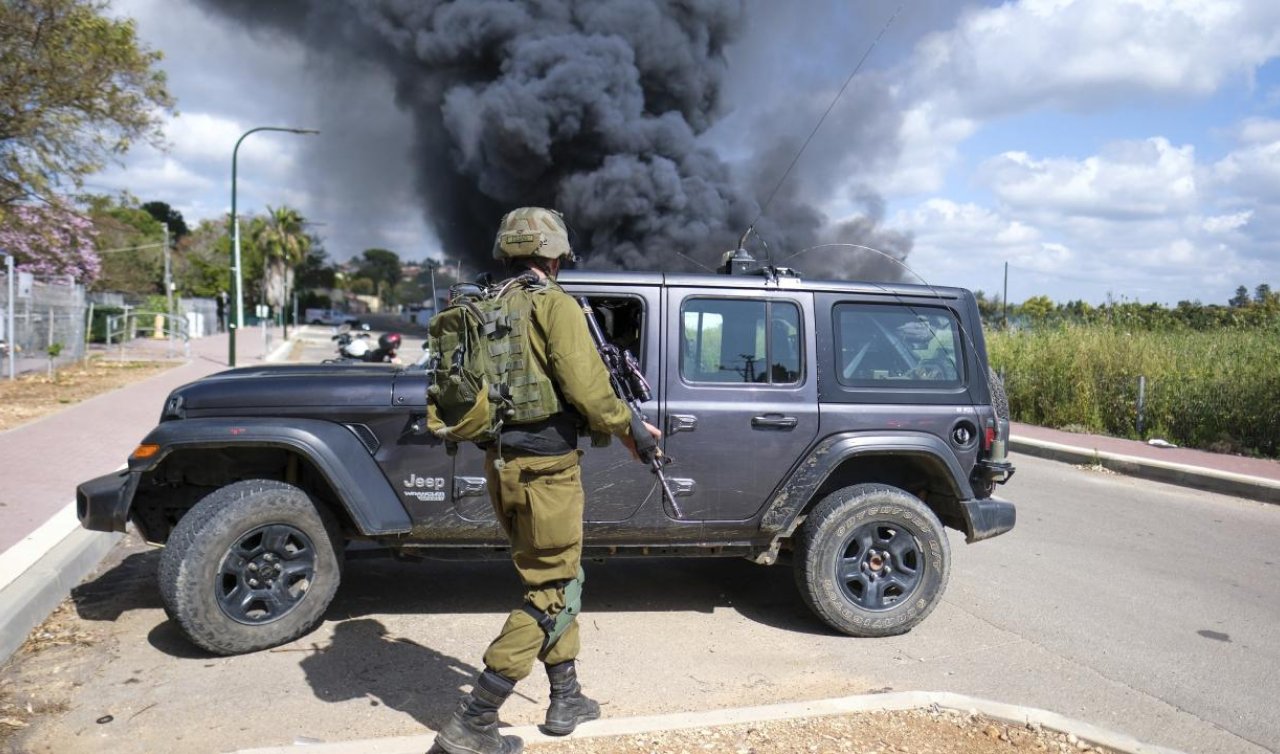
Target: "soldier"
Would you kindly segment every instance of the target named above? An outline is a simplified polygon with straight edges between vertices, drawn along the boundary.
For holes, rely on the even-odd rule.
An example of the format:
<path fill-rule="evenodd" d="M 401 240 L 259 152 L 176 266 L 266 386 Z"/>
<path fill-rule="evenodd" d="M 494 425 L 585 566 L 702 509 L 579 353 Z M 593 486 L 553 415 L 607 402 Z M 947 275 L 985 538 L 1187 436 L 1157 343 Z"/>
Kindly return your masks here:
<path fill-rule="evenodd" d="M 574 667 L 580 644 L 576 615 L 582 581 L 581 560 L 584 500 L 580 474 L 579 431 L 583 423 L 593 432 L 617 436 L 636 455 L 629 431 L 631 409 L 613 393 L 605 368 L 595 349 L 581 307 L 554 282 L 562 263 L 574 259 L 562 215 L 552 210 L 531 207 L 514 210 L 502 218 L 493 254 L 516 272 L 535 275 L 541 285 L 510 294 L 532 297 L 528 350 L 530 369 L 550 379 L 563 410 L 544 421 L 503 426 L 501 443 L 486 452 L 486 477 L 495 512 L 510 541 L 512 561 L 525 587 L 524 606 L 512 612 L 484 655 L 485 670 L 436 738 L 439 746 L 451 754 L 515 754 L 524 748 L 520 738 L 497 734 L 498 711 L 518 681 L 530 674 L 535 659 L 544 662 L 550 683 L 550 704 L 543 729 L 550 734 L 567 735 L 580 723 L 600 717 L 600 706 L 582 693 Z M 644 427 L 657 439 L 662 433 L 647 422 Z"/>

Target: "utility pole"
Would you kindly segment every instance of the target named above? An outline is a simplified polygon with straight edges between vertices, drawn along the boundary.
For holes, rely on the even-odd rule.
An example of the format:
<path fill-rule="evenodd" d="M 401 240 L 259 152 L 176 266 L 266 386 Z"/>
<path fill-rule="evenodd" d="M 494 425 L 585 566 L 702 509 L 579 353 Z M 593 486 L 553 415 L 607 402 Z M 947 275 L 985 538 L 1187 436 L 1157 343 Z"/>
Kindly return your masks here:
<path fill-rule="evenodd" d="M 15 288 L 15 257 L 11 254 L 6 254 L 7 295 L 7 323 L 6 332 L 9 380 L 13 381 L 16 377 L 16 347 L 15 311 L 14 306 L 16 293 Z"/>
<path fill-rule="evenodd" d="M 1004 282 L 1002 298 L 1003 313 L 1002 316 L 1002 325 L 1006 330 L 1008 326 L 1008 262 L 1004 262 Z"/>

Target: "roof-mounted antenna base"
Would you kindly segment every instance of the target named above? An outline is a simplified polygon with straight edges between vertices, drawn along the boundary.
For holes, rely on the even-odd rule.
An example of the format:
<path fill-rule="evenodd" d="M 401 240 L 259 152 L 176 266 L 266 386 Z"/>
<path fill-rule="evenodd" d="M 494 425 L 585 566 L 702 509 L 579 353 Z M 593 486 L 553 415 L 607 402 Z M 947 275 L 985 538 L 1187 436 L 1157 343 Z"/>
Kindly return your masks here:
<path fill-rule="evenodd" d="M 755 259 L 743 248 L 739 247 L 735 250 L 726 251 L 722 256 L 721 265 L 717 270 L 720 274 L 731 275 L 744 275 L 759 274 L 760 268 Z"/>

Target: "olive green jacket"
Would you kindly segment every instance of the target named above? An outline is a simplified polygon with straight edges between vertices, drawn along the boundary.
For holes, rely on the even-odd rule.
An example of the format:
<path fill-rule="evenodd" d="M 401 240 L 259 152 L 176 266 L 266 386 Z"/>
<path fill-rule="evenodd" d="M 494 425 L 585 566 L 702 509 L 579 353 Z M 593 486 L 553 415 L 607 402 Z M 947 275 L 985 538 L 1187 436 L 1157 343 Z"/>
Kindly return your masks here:
<path fill-rule="evenodd" d="M 591 430 L 623 438 L 629 436 L 631 409 L 613 391 L 607 371 L 588 330 L 584 312 L 578 302 L 552 282 L 547 291 L 533 297 L 533 331 L 530 335 L 529 347 L 534 358 L 546 367 L 547 374 L 558 387 L 562 395 L 586 420 Z"/>

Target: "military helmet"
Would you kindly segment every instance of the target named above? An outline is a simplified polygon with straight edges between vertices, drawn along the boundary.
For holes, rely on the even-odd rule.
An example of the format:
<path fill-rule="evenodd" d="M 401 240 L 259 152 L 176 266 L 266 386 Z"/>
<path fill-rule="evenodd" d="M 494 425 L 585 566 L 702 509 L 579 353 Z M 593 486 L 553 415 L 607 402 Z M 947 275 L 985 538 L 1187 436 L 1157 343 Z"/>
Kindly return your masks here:
<path fill-rule="evenodd" d="M 538 257 L 552 259 L 567 257 L 572 260 L 574 256 L 569 243 L 567 227 L 559 211 L 536 207 L 522 207 L 507 213 L 502 219 L 494 242 L 493 255 L 495 259 L 510 259 L 528 257 Z"/>

